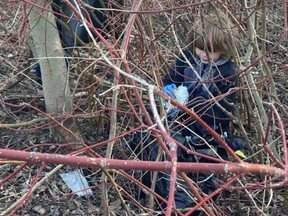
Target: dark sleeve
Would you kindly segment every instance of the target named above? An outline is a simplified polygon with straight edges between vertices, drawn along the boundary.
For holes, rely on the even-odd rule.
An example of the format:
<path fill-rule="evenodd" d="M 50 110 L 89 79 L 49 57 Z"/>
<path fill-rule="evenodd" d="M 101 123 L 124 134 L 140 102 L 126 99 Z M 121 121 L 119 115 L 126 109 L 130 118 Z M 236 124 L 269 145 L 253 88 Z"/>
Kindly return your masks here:
<path fill-rule="evenodd" d="M 209 125 L 215 128 L 215 125 L 219 126 L 220 124 L 224 127 L 229 125 L 229 120 L 227 115 L 222 109 L 222 108 L 217 105 L 211 95 L 206 90 L 203 85 L 198 85 L 193 94 L 191 95 L 189 107 L 193 108 L 196 113 Z M 226 111 L 231 112 L 234 107 L 229 103 L 235 102 L 236 96 L 236 92 L 225 95 L 230 89 L 237 86 L 237 79 L 236 68 L 232 62 L 219 67 L 219 72 L 215 74 L 214 80 L 212 84 L 207 85 L 208 89 L 217 100 L 217 101 Z"/>
<path fill-rule="evenodd" d="M 186 50 L 184 50 L 183 53 L 185 56 L 185 57 L 183 55 L 181 54 L 177 57 L 173 65 L 172 66 L 171 65 L 167 74 L 163 79 L 163 85 L 175 84 L 177 86 L 181 85 L 184 81 L 184 69 L 189 66 L 185 58 L 189 59 L 187 60 L 192 61 L 192 55 L 190 51 Z"/>
<path fill-rule="evenodd" d="M 229 90 L 238 86 L 238 81 L 237 70 L 234 64 L 230 62 L 230 65 L 228 65 L 221 70 L 219 76 L 215 78 L 215 87 L 214 87 L 217 92 L 212 95 L 218 96 L 216 95 L 222 95 L 226 94 Z M 228 112 L 232 112 L 232 107 L 228 104 L 230 103 L 234 103 L 236 99 L 236 92 L 231 92 L 224 97 L 222 101 L 221 99 L 219 102 Z"/>

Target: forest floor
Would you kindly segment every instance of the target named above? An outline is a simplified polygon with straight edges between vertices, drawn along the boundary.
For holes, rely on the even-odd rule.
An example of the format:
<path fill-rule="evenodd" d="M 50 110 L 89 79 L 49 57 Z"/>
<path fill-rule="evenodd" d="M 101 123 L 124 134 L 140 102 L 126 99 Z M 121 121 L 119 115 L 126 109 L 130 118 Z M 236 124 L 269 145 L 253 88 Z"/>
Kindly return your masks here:
<path fill-rule="evenodd" d="M 39 92 L 39 86 L 32 66 L 31 54 L 26 45 L 16 45 L 11 41 L 1 46 L 0 52 L 0 148 L 46 152 L 58 152 L 64 154 L 70 152 L 60 147 L 57 139 L 50 134 L 49 126 L 45 123 L 41 122 L 34 124 L 30 120 L 43 118 L 41 111 L 45 112 L 45 105 L 43 97 Z M 77 168 L 69 166 L 60 167 L 55 173 L 49 173 L 58 166 L 47 164 L 31 164 L 10 178 L 5 184 L 0 186 L 0 215 L 17 202 L 31 187 L 32 182 L 49 175 L 46 181 L 37 187 L 14 215 L 34 216 L 39 215 L 67 216 L 74 215 L 102 215 L 101 198 L 101 171 L 97 169 L 83 168 Z M 229 215 L 249 215 L 257 215 L 261 215 L 261 209 L 256 208 L 263 200 L 269 204 L 263 215 L 287 215 L 288 205 L 288 193 L 284 187 L 279 189 L 256 191 L 252 194 L 263 199 L 256 199 L 257 203 L 252 203 L 245 193 L 241 191 L 234 192 L 229 191 L 221 193 L 215 202 Z M 279 99 L 284 107 L 288 108 L 288 57 L 287 53 L 288 43 L 287 38 L 280 47 L 268 55 L 268 63 L 273 75 Z M 107 139 L 109 135 L 109 114 L 96 120 L 82 119 L 80 124 L 86 144 L 96 143 Z M 91 187 L 92 195 L 85 197 L 80 197 L 74 194 L 63 181 L 60 175 L 75 170 L 81 170 Z M 126 215 L 125 211 L 122 206 L 111 183 L 108 183 L 111 215 Z M 116 142 L 113 153 L 115 158 L 128 159 L 131 155 L 131 151 L 127 145 L 128 138 L 124 138 Z M 4 179 L 21 167 L 23 163 L 12 161 L 8 163 L 0 160 L 0 180 Z M 116 172 L 112 172 L 116 182 L 130 194 L 137 197 L 139 191 Z M 140 215 L 138 207 L 128 199 L 128 203 L 132 215 Z M 278 35 L 271 30 L 267 36 L 272 41 Z M 100 155 L 105 156 L 105 147 L 95 149 Z M 140 203 L 145 203 L 144 198 L 138 196 Z M 258 139 L 251 133 L 249 137 L 256 140 Z M 44 166 L 45 168 L 36 179 L 36 176 Z M 139 173 L 130 171 L 129 174 L 136 175 Z M 19 126 L 22 122 L 27 122 L 27 125 Z M 247 176 L 244 178 L 258 178 L 263 178 Z M 24 106 L 28 103 L 32 106 Z M 171 55 L 166 58 L 171 59 Z M 287 123 L 288 119 L 283 119 Z"/>
<path fill-rule="evenodd" d="M 14 83 L 8 85 L 7 89 L 1 91 L 0 120 L 1 124 L 11 124 L 10 128 L 0 128 L 0 144 L 1 148 L 18 149 L 23 149 L 31 151 L 54 152 L 58 146 L 57 142 L 50 136 L 49 129 L 44 125 L 38 127 L 35 125 L 20 127 L 12 126 L 24 122 L 43 117 L 38 111 L 21 105 L 25 103 L 30 104 L 38 109 L 45 111 L 43 97 L 37 94 L 38 85 L 31 79 L 26 77 L 35 78 L 33 71 L 27 71 L 27 77 L 23 76 L 19 82 L 14 80 Z M 33 194 L 19 211 L 25 215 L 69 215 L 101 215 L 101 189 L 100 191 L 101 173 L 99 170 L 84 168 L 79 169 L 84 173 L 92 189 L 93 194 L 88 197 L 81 197 L 71 194 L 71 191 L 63 181 L 60 176 L 61 173 L 65 173 L 78 169 L 70 166 L 64 166 L 51 176 L 33 192 Z M 15 203 L 30 188 L 32 179 L 34 179 L 41 166 L 38 163 L 27 167 L 19 172 L 9 181 L 0 187 L 0 212 L 2 212 Z M 252 203 L 241 193 L 224 192 L 220 195 L 216 202 L 221 206 L 226 206 L 230 215 L 243 215 L 236 210 L 251 206 L 251 213 L 255 210 Z M 287 199 L 287 195 L 284 188 L 276 189 L 259 192 L 257 193 L 266 193 L 266 199 L 272 198 L 270 205 L 266 213 L 268 215 L 286 215 L 288 207 Z M 103 129 L 95 130 L 97 123 L 86 120 L 81 122 L 81 127 L 87 143 L 95 143 L 108 137 L 109 133 L 109 128 L 107 124 L 99 123 Z M 284 105 L 288 106 L 288 67 L 275 69 L 274 78 L 279 98 Z M 111 198 L 110 209 L 112 215 L 125 215 L 125 212 L 121 205 L 120 201 L 113 196 L 115 191 L 110 194 Z M 19 168 L 22 164 L 4 164 L 0 165 L 1 172 L 0 177 L 2 180 Z M 115 150 L 119 158 L 126 159 L 129 157 L 129 150 L 116 145 Z M 117 183 L 131 193 L 136 195 L 138 192 L 119 176 Z M 18 72 L 7 69 L 1 69 L 1 74 L 0 83 L 5 83 L 8 77 Z M 7 50 L 1 50 L 1 56 L 9 56 L 12 61 L 18 48 L 14 47 L 12 53 Z M 57 166 L 48 164 L 39 177 L 43 177 Z M 105 157 L 105 149 L 98 148 L 96 151 Z M 284 59 L 280 54 L 277 58 L 277 53 L 273 53 L 275 59 Z M 28 56 L 23 56 L 22 62 L 28 62 Z M 240 203 L 236 203 L 240 195 Z M 282 206 L 284 202 L 287 206 Z M 253 139 L 257 139 L 251 135 Z M 134 215 L 137 215 L 136 210 Z"/>

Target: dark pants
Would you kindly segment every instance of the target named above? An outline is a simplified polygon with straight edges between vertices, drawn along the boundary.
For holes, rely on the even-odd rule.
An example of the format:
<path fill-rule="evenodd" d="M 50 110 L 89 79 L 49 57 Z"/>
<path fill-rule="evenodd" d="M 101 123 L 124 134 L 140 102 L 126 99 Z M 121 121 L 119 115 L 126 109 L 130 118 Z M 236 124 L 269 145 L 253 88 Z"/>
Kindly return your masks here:
<path fill-rule="evenodd" d="M 179 126 L 173 123 L 173 119 L 170 119 L 171 124 L 171 128 L 173 128 L 172 137 L 189 149 L 193 151 L 217 158 L 217 155 L 224 159 L 229 159 L 226 151 L 200 124 L 196 123 L 191 124 L 187 123 L 187 127 Z M 130 143 L 130 145 L 134 152 L 139 155 L 139 160 L 152 161 L 156 161 L 158 158 L 159 145 L 154 137 L 147 132 L 142 133 L 137 131 Z M 175 195 L 175 202 L 176 208 L 181 209 L 191 207 L 195 205 L 193 198 L 194 197 L 191 193 L 185 182 L 181 178 L 177 179 Z M 194 181 L 205 194 L 210 194 L 218 188 L 218 184 L 214 175 L 209 174 L 191 173 L 186 173 L 189 178 Z M 163 198 L 168 199 L 170 183 L 170 173 L 158 172 L 155 190 L 155 192 L 162 196 Z M 178 146 L 177 151 L 177 158 L 179 162 L 212 162 L 212 161 L 204 158 L 191 155 L 185 150 Z M 232 139 L 226 136 L 226 142 L 233 150 L 243 149 L 246 144 L 244 143 L 238 145 L 236 141 L 231 141 Z M 146 172 L 143 176 L 142 181 L 146 186 L 151 187 L 151 172 Z M 226 131 L 228 136 L 228 126 L 226 123 L 225 127 L 221 127 L 221 131 Z M 160 161 L 167 160 L 163 152 Z M 206 143 L 208 143 L 214 150 L 213 152 Z M 152 118 L 152 113 L 150 112 L 151 120 Z"/>
<path fill-rule="evenodd" d="M 158 155 L 159 145 L 153 136 L 147 133 L 136 133 L 130 143 L 131 148 L 133 149 L 135 153 L 139 155 L 139 159 L 147 161 L 157 161 Z M 182 179 L 179 178 L 177 181 L 175 195 L 175 202 L 176 208 L 181 209 L 191 207 L 195 205 L 195 203 L 193 199 L 194 197 L 190 190 Z M 217 184 L 214 176 L 196 173 L 187 173 L 187 176 L 195 182 L 201 189 L 204 193 L 209 194 L 213 192 L 217 188 Z M 170 183 L 170 173 L 158 172 L 155 190 L 156 194 L 157 193 L 165 199 L 168 199 Z M 192 155 L 188 155 L 182 148 L 178 147 L 177 154 L 179 162 L 202 162 L 203 159 Z M 152 178 L 152 172 L 147 171 L 142 177 L 142 181 L 146 186 L 151 187 Z M 187 147 L 191 147 L 191 143 L 189 145 L 184 136 L 174 134 L 174 139 L 183 144 Z M 162 161 L 166 160 L 165 155 L 162 154 Z"/>

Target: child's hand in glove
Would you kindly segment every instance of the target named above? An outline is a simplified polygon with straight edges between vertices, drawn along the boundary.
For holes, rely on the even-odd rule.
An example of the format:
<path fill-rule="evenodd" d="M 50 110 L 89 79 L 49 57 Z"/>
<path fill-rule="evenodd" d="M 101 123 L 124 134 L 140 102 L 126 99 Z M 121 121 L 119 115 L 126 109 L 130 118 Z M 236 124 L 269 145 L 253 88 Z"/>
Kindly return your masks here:
<path fill-rule="evenodd" d="M 175 93 L 177 90 L 177 86 L 175 84 L 172 84 L 164 86 L 163 92 L 167 95 L 175 99 L 176 97 Z M 163 106 L 167 109 L 170 109 L 174 107 L 170 102 L 171 101 L 169 101 L 162 99 Z"/>
<path fill-rule="evenodd" d="M 185 105 L 188 99 L 189 95 L 188 91 L 186 86 L 182 86 L 182 85 L 178 87 L 177 88 L 175 84 L 170 84 L 172 85 L 168 85 L 164 86 L 164 93 L 165 93 L 169 96 L 174 98 L 175 99 L 180 103 Z M 164 101 L 163 100 L 163 104 L 165 108 L 169 109 L 168 116 L 171 120 L 172 119 L 175 117 L 176 117 L 180 110 L 172 105 L 170 102 Z"/>
<path fill-rule="evenodd" d="M 172 84 L 164 86 L 164 93 L 171 97 L 176 98 L 175 91 L 177 91 L 177 86 L 175 84 Z"/>

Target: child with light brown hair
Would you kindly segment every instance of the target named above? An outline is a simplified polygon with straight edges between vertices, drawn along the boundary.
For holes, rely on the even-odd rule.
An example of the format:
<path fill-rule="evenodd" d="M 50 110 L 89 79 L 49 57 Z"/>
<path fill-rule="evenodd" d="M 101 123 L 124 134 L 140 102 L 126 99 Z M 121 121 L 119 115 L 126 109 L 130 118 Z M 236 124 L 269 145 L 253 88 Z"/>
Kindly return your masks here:
<path fill-rule="evenodd" d="M 163 78 L 164 89 L 170 96 L 174 97 L 173 93 L 180 86 L 186 87 L 188 91 L 188 100 L 186 105 L 191 109 L 215 131 L 222 136 L 234 151 L 239 150 L 244 146 L 237 146 L 231 140 L 229 126 L 231 120 L 229 114 L 232 112 L 236 98 L 237 76 L 237 69 L 235 64 L 232 59 L 237 50 L 238 41 L 233 24 L 225 14 L 219 11 L 215 11 L 214 13 L 200 16 L 188 34 L 187 44 L 187 48 L 181 51 L 175 62 L 170 68 L 168 74 Z M 209 156 L 227 159 L 229 158 L 224 148 L 197 122 L 179 111 L 176 115 L 168 115 L 171 121 L 176 120 L 173 124 L 173 131 L 170 132 L 177 134 L 173 137 L 181 142 L 180 136 L 184 138 L 184 145 L 191 150 Z M 215 190 L 218 186 L 214 177 L 208 175 L 193 173 L 187 175 L 201 188 L 204 193 L 209 194 Z M 175 205 L 179 208 L 185 208 L 191 206 L 192 200 L 188 201 L 189 197 L 183 189 L 177 188 L 175 195 Z M 178 161 L 183 162 L 207 162 L 206 158 L 196 157 L 187 153 L 187 151 L 178 146 Z M 162 192 L 163 185 L 168 185 L 169 179 L 166 183 L 162 179 L 155 188 Z M 166 197 L 169 191 L 160 195 Z"/>
<path fill-rule="evenodd" d="M 237 85 L 237 69 L 232 59 L 237 45 L 237 41 L 233 25 L 226 15 L 218 11 L 215 13 L 199 17 L 195 24 L 188 35 L 188 48 L 183 50 L 176 60 L 163 80 L 163 83 L 168 92 L 171 85 L 175 87 L 182 85 L 187 87 L 189 94 L 189 98 L 187 106 L 192 109 L 211 127 L 220 134 L 227 134 L 230 120 L 228 114 L 233 108 L 233 103 L 236 97 L 234 89 Z M 196 123 L 189 126 L 189 129 L 197 133 L 200 126 Z"/>
<path fill-rule="evenodd" d="M 179 87 L 186 88 L 188 93 L 188 99 L 186 105 L 199 115 L 205 122 L 225 139 L 230 147 L 236 151 L 238 147 L 229 142 L 229 124 L 231 120 L 229 114 L 233 109 L 233 104 L 236 98 L 234 89 L 237 85 L 237 70 L 235 65 L 232 60 L 236 46 L 235 35 L 233 31 L 233 25 L 226 15 L 220 12 L 214 13 L 199 17 L 195 24 L 189 33 L 187 46 L 181 52 L 163 80 L 164 90 L 168 95 L 178 100 Z M 176 140 L 181 143 L 192 152 L 197 152 L 207 156 L 228 159 L 227 153 L 201 125 L 179 110 L 176 112 L 168 112 L 168 119 L 171 124 L 171 136 Z M 144 160 L 156 161 L 158 159 L 158 152 L 159 146 L 153 136 L 144 133 L 144 137 L 138 136 L 138 140 L 134 139 L 135 146 L 138 145 Z M 177 180 L 174 199 L 176 208 L 183 209 L 192 207 L 195 203 L 188 187 L 183 181 Z M 195 182 L 204 193 L 209 194 L 218 188 L 216 179 L 212 174 L 208 175 L 197 173 L 187 173 L 187 176 Z M 159 172 L 154 190 L 166 200 L 169 194 L 170 174 Z M 177 158 L 179 162 L 207 162 L 207 157 L 201 156 L 195 156 L 178 146 L 177 153 Z M 151 176 L 149 172 L 146 172 L 142 180 L 147 186 L 151 186 Z M 145 140 L 143 146 L 140 146 L 141 141 Z"/>

